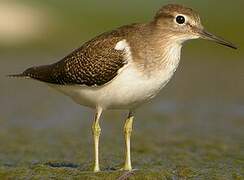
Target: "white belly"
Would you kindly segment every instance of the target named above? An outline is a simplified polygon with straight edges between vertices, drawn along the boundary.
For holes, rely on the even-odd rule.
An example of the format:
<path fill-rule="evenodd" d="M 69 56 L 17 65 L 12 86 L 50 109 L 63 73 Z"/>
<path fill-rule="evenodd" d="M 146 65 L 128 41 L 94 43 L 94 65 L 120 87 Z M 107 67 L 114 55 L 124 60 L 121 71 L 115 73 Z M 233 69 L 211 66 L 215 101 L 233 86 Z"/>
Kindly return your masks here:
<path fill-rule="evenodd" d="M 82 105 L 94 108 L 96 107 L 100 107 L 104 109 L 133 109 L 156 96 L 159 92 L 168 82 L 174 73 L 179 64 L 180 56 L 181 44 L 172 44 L 165 50 L 166 54 L 164 54 L 161 58 L 155 60 L 163 63 L 152 64 L 150 65 L 154 65 L 153 71 L 150 71 L 150 76 L 143 74 L 143 71 L 139 70 L 132 58 L 131 54 L 130 47 L 126 40 L 121 40 L 123 41 L 118 42 L 115 48 L 117 50 L 124 50 L 126 54 L 125 59 L 127 60 L 128 64 L 120 70 L 119 74 L 110 82 L 104 85 L 99 87 L 75 86 L 69 86 L 67 85 L 63 86 L 53 85 L 49 85 L 69 96 L 76 102 Z"/>
<path fill-rule="evenodd" d="M 76 102 L 81 105 L 82 105 L 94 108 L 98 106 L 104 109 L 131 109 L 135 108 L 154 97 L 167 83 L 170 79 L 175 71 L 176 67 L 156 73 L 149 78 L 143 75 L 136 69 L 132 65 L 128 65 L 120 74 L 109 83 L 103 86 L 99 87 L 91 87 L 75 85 L 70 86 L 68 85 L 63 86 L 48 84 L 52 87 L 65 94 L 69 96 Z"/>

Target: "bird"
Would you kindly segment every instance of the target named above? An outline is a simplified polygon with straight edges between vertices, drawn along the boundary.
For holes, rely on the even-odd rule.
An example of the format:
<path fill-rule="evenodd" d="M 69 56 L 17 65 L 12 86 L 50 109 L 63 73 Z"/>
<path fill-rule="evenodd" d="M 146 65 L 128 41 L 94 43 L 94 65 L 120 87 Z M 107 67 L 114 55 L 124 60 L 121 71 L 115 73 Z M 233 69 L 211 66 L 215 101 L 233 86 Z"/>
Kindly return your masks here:
<path fill-rule="evenodd" d="M 198 12 L 190 8 L 183 5 L 175 4 L 168 4 L 163 6 L 157 11 L 155 16 L 149 22 L 141 23 L 135 23 L 122 26 L 110 31 L 103 33 L 88 41 L 59 61 L 49 65 L 44 65 L 32 67 L 19 74 L 9 75 L 11 77 L 18 77 L 37 80 L 42 82 L 71 98 L 79 105 L 90 107 L 94 110 L 94 117 L 92 125 L 92 132 L 94 144 L 94 159 L 93 172 L 100 172 L 99 155 L 99 140 L 101 132 L 100 123 L 100 118 L 104 110 L 118 109 L 128 111 L 128 116 L 125 121 L 124 127 L 125 151 L 125 158 L 124 165 L 121 170 L 129 171 L 133 170 L 131 162 L 131 143 L 130 139 L 132 134 L 134 116 L 137 109 L 143 104 L 153 99 L 166 85 L 170 80 L 178 67 L 180 60 L 182 46 L 186 41 L 199 38 L 216 42 L 222 45 L 235 49 L 238 49 L 234 44 L 206 31 L 201 22 Z"/>

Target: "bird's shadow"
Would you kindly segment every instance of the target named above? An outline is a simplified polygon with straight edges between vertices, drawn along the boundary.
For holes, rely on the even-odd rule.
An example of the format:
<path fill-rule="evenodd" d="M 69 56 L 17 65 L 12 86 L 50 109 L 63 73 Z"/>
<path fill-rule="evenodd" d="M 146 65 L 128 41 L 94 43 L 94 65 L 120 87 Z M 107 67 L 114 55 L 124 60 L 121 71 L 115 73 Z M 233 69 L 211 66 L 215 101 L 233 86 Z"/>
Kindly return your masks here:
<path fill-rule="evenodd" d="M 48 162 L 44 165 L 54 168 L 65 168 L 78 169 L 83 172 L 86 173 L 93 173 L 93 172 L 88 170 L 87 167 L 87 165 L 81 166 L 80 164 L 76 164 L 71 162 Z M 134 169 L 131 171 L 124 171 L 117 167 L 108 167 L 101 171 L 102 172 L 110 173 L 117 172 L 124 172 L 118 178 L 118 180 L 123 180 L 127 179 L 135 174 L 135 170 L 136 171 L 139 169 Z"/>
<path fill-rule="evenodd" d="M 44 164 L 44 165 L 54 168 L 66 168 L 79 169 L 82 167 L 78 164 L 73 163 L 69 162 L 48 162 Z"/>

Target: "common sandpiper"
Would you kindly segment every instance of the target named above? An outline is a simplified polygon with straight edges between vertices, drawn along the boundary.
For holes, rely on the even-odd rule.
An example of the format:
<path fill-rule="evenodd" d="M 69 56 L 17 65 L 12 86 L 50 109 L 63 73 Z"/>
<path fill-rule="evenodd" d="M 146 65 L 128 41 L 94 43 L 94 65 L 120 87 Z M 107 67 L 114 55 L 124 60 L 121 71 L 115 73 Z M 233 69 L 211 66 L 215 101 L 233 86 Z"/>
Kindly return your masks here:
<path fill-rule="evenodd" d="M 185 41 L 200 38 L 213 41 L 226 46 L 236 49 L 236 46 L 229 42 L 206 31 L 202 25 L 198 13 L 190 8 L 175 4 L 169 4 L 159 9 L 153 19 L 147 23 L 132 24 L 123 26 L 111 31 L 102 34 L 83 44 L 83 45 L 55 64 L 32 67 L 20 74 L 9 76 L 28 78 L 43 82 L 66 95 L 71 97 L 77 103 L 95 109 L 95 115 L 92 127 L 92 131 L 94 140 L 94 152 L 95 156 L 94 165 L 94 172 L 100 171 L 99 162 L 99 137 L 101 133 L 101 129 L 99 123 L 100 116 L 104 110 L 113 109 L 123 109 L 129 111 L 124 127 L 125 145 L 125 162 L 123 170 L 132 170 L 130 151 L 130 140 L 134 115 L 135 110 L 144 103 L 149 101 L 157 95 L 160 91 L 170 80 L 177 68 L 179 63 L 182 45 Z"/>

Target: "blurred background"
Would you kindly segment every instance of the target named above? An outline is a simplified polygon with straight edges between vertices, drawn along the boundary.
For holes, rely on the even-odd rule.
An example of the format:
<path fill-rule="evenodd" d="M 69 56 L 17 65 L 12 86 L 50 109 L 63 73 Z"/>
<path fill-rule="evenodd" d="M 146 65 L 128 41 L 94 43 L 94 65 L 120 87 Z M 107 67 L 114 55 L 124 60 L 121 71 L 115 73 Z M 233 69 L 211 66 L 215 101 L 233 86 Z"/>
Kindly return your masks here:
<path fill-rule="evenodd" d="M 93 111 L 75 104 L 68 98 L 50 89 L 44 84 L 38 82 L 16 79 L 7 79 L 5 75 L 21 72 L 28 67 L 56 62 L 88 40 L 101 33 L 123 25 L 135 22 L 146 22 L 151 20 L 157 10 L 163 5 L 173 1 L 156 0 L 151 1 L 127 0 L 119 1 L 105 0 L 101 1 L 53 0 L 0 0 L 0 145 L 0 175 L 14 173 L 21 168 L 23 173 L 28 171 L 31 164 L 35 167 L 48 162 L 70 162 L 87 171 L 92 160 L 92 141 L 90 129 Z M 136 117 L 132 151 L 134 164 L 140 169 L 148 169 L 157 171 L 166 170 L 170 174 L 187 169 L 189 173 L 204 176 L 211 173 L 219 177 L 239 177 L 243 175 L 244 158 L 243 154 L 244 126 L 244 52 L 242 48 L 244 44 L 243 0 L 229 1 L 184 0 L 178 1 L 173 2 L 178 3 L 191 7 L 200 13 L 203 25 L 211 32 L 237 44 L 239 50 L 233 50 L 207 41 L 199 40 L 187 42 L 183 49 L 181 64 L 173 79 L 155 100 L 139 109 Z M 103 131 L 101 152 L 103 168 L 113 167 L 122 164 L 123 150 L 123 143 L 122 128 L 126 112 L 112 111 L 104 114 L 102 124 Z"/>

